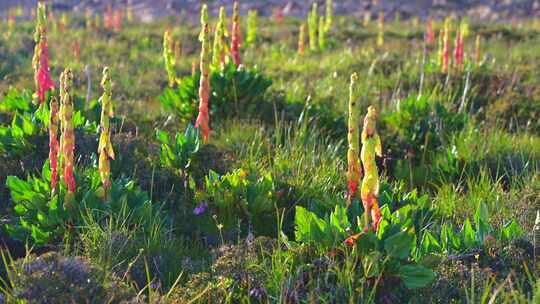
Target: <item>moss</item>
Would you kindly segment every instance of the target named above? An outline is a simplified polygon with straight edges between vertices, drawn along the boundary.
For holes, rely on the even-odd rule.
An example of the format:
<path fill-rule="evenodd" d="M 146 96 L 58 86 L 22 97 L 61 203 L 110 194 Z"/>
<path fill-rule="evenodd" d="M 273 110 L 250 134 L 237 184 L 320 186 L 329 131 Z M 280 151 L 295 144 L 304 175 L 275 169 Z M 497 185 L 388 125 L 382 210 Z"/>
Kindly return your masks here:
<path fill-rule="evenodd" d="M 196 303 L 218 303 L 228 297 L 234 302 L 243 299 L 250 299 L 253 304 L 266 299 L 267 293 L 264 284 L 264 274 L 260 268 L 253 266 L 261 263 L 264 255 L 274 252 L 276 241 L 265 237 L 259 237 L 249 242 L 246 241 L 236 245 L 225 245 L 214 251 L 214 261 L 209 272 L 203 272 L 192 275 L 185 285 L 175 289 L 169 300 L 170 303 L 185 303 L 197 298 Z"/>
<path fill-rule="evenodd" d="M 32 256 L 15 261 L 13 266 L 14 272 L 12 279 L 13 288 L 10 295 L 14 300 L 32 303 L 132 303 L 139 303 L 134 291 L 125 284 L 113 276 L 108 276 L 103 272 L 83 258 L 79 257 L 66 257 L 54 252 L 38 256 Z"/>

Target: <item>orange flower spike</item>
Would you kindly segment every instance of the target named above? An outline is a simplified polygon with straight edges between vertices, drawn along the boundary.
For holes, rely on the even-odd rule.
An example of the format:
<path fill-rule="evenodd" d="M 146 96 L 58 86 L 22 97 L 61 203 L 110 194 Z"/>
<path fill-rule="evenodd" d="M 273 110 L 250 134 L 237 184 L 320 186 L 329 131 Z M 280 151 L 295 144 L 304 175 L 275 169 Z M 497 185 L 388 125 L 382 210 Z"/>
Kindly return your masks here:
<path fill-rule="evenodd" d="M 360 105 L 355 94 L 355 89 L 358 78 L 357 74 L 355 73 L 351 75 L 349 93 L 349 107 L 348 130 L 348 152 L 347 156 L 348 162 L 348 171 L 347 175 L 348 185 L 348 195 L 347 206 L 349 206 L 358 194 L 358 186 L 360 182 L 362 172 L 361 171 L 361 166 L 359 156 L 360 130 Z"/>
<path fill-rule="evenodd" d="M 431 17 L 428 17 L 427 21 L 426 22 L 426 33 L 425 37 L 426 41 L 426 44 L 430 45 L 434 43 L 435 41 L 435 34 L 433 28 L 433 21 Z"/>
<path fill-rule="evenodd" d="M 238 1 L 235 1 L 233 5 L 233 22 L 232 27 L 231 50 L 231 55 L 234 64 L 238 67 L 241 63 L 240 51 L 241 41 L 240 19 L 239 12 L 239 6 Z"/>
<path fill-rule="evenodd" d="M 122 28 L 123 15 L 123 11 L 119 10 L 117 10 L 113 12 L 112 20 L 114 32 L 118 33 L 121 32 Z"/>
<path fill-rule="evenodd" d="M 65 199 L 66 203 L 69 205 L 74 196 L 76 190 L 76 186 L 74 174 L 74 160 L 75 136 L 72 118 L 73 114 L 73 97 L 70 95 L 73 81 L 73 75 L 71 69 L 67 69 L 61 74 L 60 81 L 60 91 L 61 101 L 60 118 L 62 126 L 61 149 L 63 169 L 63 178 L 67 187 L 67 191 Z"/>
<path fill-rule="evenodd" d="M 442 71 L 443 73 L 447 73 L 449 69 L 450 59 L 450 22 L 448 18 L 445 22 L 444 29 L 443 43 L 442 56 Z"/>
<path fill-rule="evenodd" d="M 202 44 L 200 59 L 200 70 L 201 72 L 199 88 L 199 98 L 200 102 L 199 107 L 199 113 L 196 122 L 195 127 L 201 131 L 204 143 L 208 143 L 210 129 L 209 128 L 209 112 L 210 78 L 210 43 L 209 36 L 208 13 L 208 9 L 207 5 L 203 5 L 201 12 L 201 23 L 202 29 L 199 38 Z"/>
<path fill-rule="evenodd" d="M 369 106 L 367 114 L 364 119 L 364 126 L 362 134 L 362 143 L 361 158 L 364 170 L 364 177 L 361 189 L 361 197 L 365 211 L 365 219 L 366 229 L 369 225 L 370 217 L 371 214 L 372 223 L 375 230 L 377 230 L 380 222 L 381 216 L 378 204 L 379 184 L 379 176 L 375 158 L 376 155 L 381 157 L 382 153 L 381 141 L 376 129 L 376 124 L 377 114 L 374 106 Z"/>
<path fill-rule="evenodd" d="M 109 68 L 105 67 L 103 71 L 103 77 L 101 83 L 103 89 L 103 93 L 99 101 L 101 105 L 100 135 L 98 148 L 99 160 L 99 172 L 104 190 L 106 196 L 110 187 L 110 167 L 109 158 L 115 160 L 115 155 L 112 144 L 111 139 L 110 119 L 114 117 L 114 113 L 112 99 L 112 83 Z"/>
<path fill-rule="evenodd" d="M 481 57 L 481 49 L 480 45 L 481 43 L 481 39 L 480 35 L 476 35 L 475 48 L 475 52 L 474 57 L 475 65 L 478 66 L 480 65 Z"/>
<path fill-rule="evenodd" d="M 298 49 L 298 54 L 301 56 L 303 56 L 305 52 L 305 35 L 306 29 L 305 24 L 302 23 L 299 30 Z"/>
<path fill-rule="evenodd" d="M 59 110 L 59 106 L 56 97 L 53 96 L 50 101 L 49 131 L 49 149 L 50 147 L 49 155 L 51 174 L 51 187 L 52 193 L 56 193 L 57 188 L 58 170 L 58 160 L 60 149 L 60 145 L 58 140 L 59 122 L 59 118 L 58 114 Z"/>

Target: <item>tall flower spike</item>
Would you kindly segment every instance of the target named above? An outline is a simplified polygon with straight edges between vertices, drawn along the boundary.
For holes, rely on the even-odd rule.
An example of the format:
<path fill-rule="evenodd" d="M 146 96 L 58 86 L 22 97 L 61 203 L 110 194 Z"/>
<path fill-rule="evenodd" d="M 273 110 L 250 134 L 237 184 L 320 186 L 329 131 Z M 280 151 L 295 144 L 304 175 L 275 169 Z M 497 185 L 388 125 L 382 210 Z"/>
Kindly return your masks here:
<path fill-rule="evenodd" d="M 235 1 L 233 5 L 233 17 L 231 45 L 231 56 L 236 67 L 242 64 L 241 63 L 240 51 L 241 41 L 240 18 L 239 13 L 239 6 L 238 1 Z"/>
<path fill-rule="evenodd" d="M 123 11 L 119 10 L 115 10 L 113 14 L 113 28 L 115 33 L 121 32 L 122 28 L 123 15 Z"/>
<path fill-rule="evenodd" d="M 347 175 L 348 185 L 348 195 L 347 206 L 349 206 L 355 198 L 358 198 L 358 185 L 360 184 L 361 174 L 361 166 L 359 156 L 360 132 L 360 106 L 355 93 L 355 89 L 358 78 L 357 73 L 352 74 L 350 79 L 349 98 L 348 136 L 348 152 L 347 156 L 348 162 L 348 171 Z"/>
<path fill-rule="evenodd" d="M 165 66 L 167 73 L 169 81 L 169 87 L 173 87 L 177 80 L 175 69 L 175 63 L 176 63 L 174 54 L 173 45 L 173 40 L 171 35 L 169 31 L 165 31 L 163 41 L 163 57 L 165 62 Z"/>
<path fill-rule="evenodd" d="M 371 13 L 370 11 L 366 11 L 363 16 L 363 20 L 362 23 L 363 27 L 367 27 L 369 24 L 371 20 Z"/>
<path fill-rule="evenodd" d="M 114 113 L 112 99 L 112 86 L 110 72 L 108 67 L 105 67 L 103 71 L 103 77 L 101 83 L 103 93 L 99 101 L 101 105 L 100 136 L 98 148 L 99 160 L 99 171 L 106 198 L 110 185 L 110 167 L 109 158 L 115 160 L 115 155 L 112 144 L 111 139 L 110 119 L 114 117 Z"/>
<path fill-rule="evenodd" d="M 179 40 L 175 40 L 174 43 L 174 54 L 175 64 L 178 64 L 182 56 L 182 48 L 181 41 Z"/>
<path fill-rule="evenodd" d="M 450 37 L 450 30 L 449 23 L 445 22 L 444 34 L 443 38 L 442 59 L 442 71 L 443 73 L 447 73 L 449 68 L 450 60 L 450 55 L 449 57 L 450 51 L 450 41 L 449 43 Z"/>
<path fill-rule="evenodd" d="M 35 45 L 33 61 L 33 65 L 35 73 L 34 77 L 36 89 L 36 94 L 40 103 L 44 103 L 46 93 L 50 90 L 54 89 L 54 83 L 52 80 L 50 72 L 48 48 L 47 44 L 45 22 L 46 24 L 46 10 L 45 3 L 40 1 L 37 8 L 36 15 L 36 29 L 34 35 Z"/>
<path fill-rule="evenodd" d="M 71 69 L 67 69 L 61 74 L 60 81 L 60 90 L 61 102 L 60 115 L 62 135 L 61 136 L 61 148 L 63 176 L 64 181 L 67 187 L 67 191 L 65 199 L 67 205 L 71 204 L 73 198 L 76 190 L 76 186 L 74 174 L 74 160 L 75 136 L 72 118 L 73 114 L 73 100 L 70 94 L 73 81 L 73 75 Z"/>
<path fill-rule="evenodd" d="M 476 66 L 480 65 L 481 57 L 481 49 L 480 45 L 481 43 L 481 39 L 480 35 L 476 35 L 475 46 L 475 51 L 474 58 L 475 64 Z"/>
<path fill-rule="evenodd" d="M 60 145 L 58 140 L 59 122 L 59 107 L 58 102 L 55 96 L 53 96 L 50 101 L 49 131 L 49 155 L 51 175 L 51 187 L 52 193 L 56 193 L 57 188 L 58 172 L 58 159 L 60 151 Z"/>
<path fill-rule="evenodd" d="M 454 66 L 456 70 L 460 71 L 462 67 L 463 59 L 463 41 L 461 31 L 456 31 L 455 45 L 454 50 Z"/>
<path fill-rule="evenodd" d="M 311 11 L 308 15 L 307 21 L 308 25 L 309 37 L 309 42 L 310 50 L 312 51 L 316 51 L 317 49 L 317 38 L 318 16 L 318 6 L 316 2 L 314 2 L 312 6 L 312 10 Z"/>
<path fill-rule="evenodd" d="M 210 129 L 209 128 L 209 106 L 210 84 L 209 78 L 210 74 L 210 45 L 209 36 L 208 13 L 208 9 L 207 5 L 203 5 L 201 12 L 201 23 L 202 29 L 199 38 L 202 45 L 200 59 L 200 72 L 201 72 L 199 88 L 199 113 L 197 118 L 195 127 L 201 130 L 203 138 L 203 142 L 208 143 Z"/>
<path fill-rule="evenodd" d="M 298 54 L 301 56 L 303 56 L 305 52 L 305 24 L 302 23 L 299 30 L 298 49 Z"/>
<path fill-rule="evenodd" d="M 367 114 L 364 119 L 364 125 L 362 135 L 362 143 L 361 158 L 364 170 L 364 176 L 361 189 L 361 197 L 365 212 L 365 221 L 366 229 L 368 229 L 371 215 L 372 224 L 375 230 L 377 230 L 380 222 L 381 216 L 378 203 L 379 185 L 379 178 L 378 171 L 375 159 L 376 155 L 381 156 L 382 154 L 381 140 L 376 130 L 376 124 L 377 114 L 374 106 L 369 106 Z"/>
<path fill-rule="evenodd" d="M 258 15 L 257 10 L 249 10 L 248 15 L 247 26 L 247 30 L 246 43 L 251 45 L 255 43 L 257 39 L 258 23 Z"/>
<path fill-rule="evenodd" d="M 226 27 L 226 12 L 224 6 L 220 7 L 219 16 L 218 22 L 215 29 L 214 44 L 213 43 L 212 65 L 214 69 L 219 69 L 217 68 L 223 69 L 225 64 L 226 58 L 226 38 L 228 35 Z"/>
<path fill-rule="evenodd" d="M 326 12 L 325 27 L 325 31 L 329 31 L 331 29 L 333 22 L 333 0 L 326 0 Z"/>
<path fill-rule="evenodd" d="M 428 18 L 426 22 L 426 32 L 425 36 L 426 44 L 430 45 L 434 43 L 435 41 L 435 34 L 433 28 L 433 21 L 431 17 L 428 17 Z"/>
<path fill-rule="evenodd" d="M 438 46 L 438 52 L 437 61 L 438 65 L 442 67 L 443 61 L 443 57 L 444 39 L 444 29 L 440 29 L 439 33 Z"/>
<path fill-rule="evenodd" d="M 379 14 L 378 25 L 377 47 L 382 47 L 384 44 L 384 38 L 385 16 L 383 11 L 382 10 Z"/>
<path fill-rule="evenodd" d="M 320 16 L 319 19 L 318 39 L 319 43 L 319 48 L 320 50 L 324 50 L 326 46 L 325 33 L 326 35 L 326 28 L 325 21 L 323 16 Z"/>

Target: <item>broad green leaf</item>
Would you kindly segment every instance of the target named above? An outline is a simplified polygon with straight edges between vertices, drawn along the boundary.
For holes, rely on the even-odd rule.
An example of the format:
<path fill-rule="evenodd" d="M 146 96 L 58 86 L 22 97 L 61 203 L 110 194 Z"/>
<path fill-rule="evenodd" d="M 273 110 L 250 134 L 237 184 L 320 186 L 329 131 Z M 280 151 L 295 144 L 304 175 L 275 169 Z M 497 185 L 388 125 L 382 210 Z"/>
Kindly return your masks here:
<path fill-rule="evenodd" d="M 424 287 L 431 283 L 435 279 L 435 275 L 432 270 L 426 267 L 419 265 L 402 265 L 399 270 L 399 276 L 404 284 L 408 289 L 415 289 Z"/>
<path fill-rule="evenodd" d="M 463 225 L 461 232 L 462 237 L 464 244 L 467 248 L 471 248 L 475 245 L 476 233 L 471 224 L 469 220 L 470 219 L 466 219 Z"/>
<path fill-rule="evenodd" d="M 413 244 L 413 237 L 407 233 L 402 231 L 395 234 L 387 238 L 384 242 L 384 247 L 388 255 L 395 258 L 402 259 L 406 259 L 409 255 L 411 248 Z"/>

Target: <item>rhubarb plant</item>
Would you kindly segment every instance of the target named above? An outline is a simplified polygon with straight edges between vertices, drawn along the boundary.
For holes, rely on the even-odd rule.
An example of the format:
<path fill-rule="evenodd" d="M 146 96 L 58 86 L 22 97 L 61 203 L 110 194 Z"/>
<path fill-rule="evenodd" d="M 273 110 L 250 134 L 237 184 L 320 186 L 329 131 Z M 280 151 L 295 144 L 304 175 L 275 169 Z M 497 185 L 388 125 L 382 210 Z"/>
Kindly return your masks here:
<path fill-rule="evenodd" d="M 209 125 L 210 121 L 209 114 L 210 76 L 210 42 L 209 35 L 208 12 L 208 7 L 204 4 L 201 10 L 201 31 L 199 37 L 201 44 L 200 67 L 200 72 L 199 91 L 198 95 L 199 101 L 199 113 L 196 121 L 195 128 L 199 129 L 203 137 L 203 142 L 208 143 L 210 129 Z"/>

